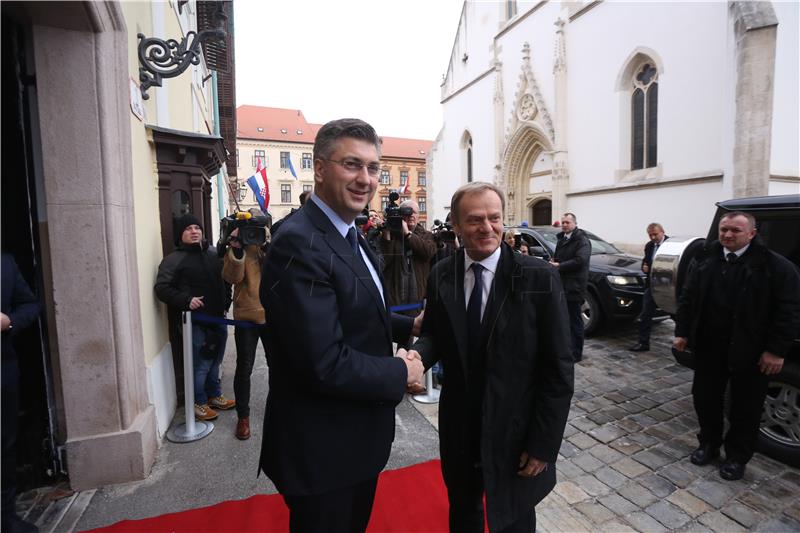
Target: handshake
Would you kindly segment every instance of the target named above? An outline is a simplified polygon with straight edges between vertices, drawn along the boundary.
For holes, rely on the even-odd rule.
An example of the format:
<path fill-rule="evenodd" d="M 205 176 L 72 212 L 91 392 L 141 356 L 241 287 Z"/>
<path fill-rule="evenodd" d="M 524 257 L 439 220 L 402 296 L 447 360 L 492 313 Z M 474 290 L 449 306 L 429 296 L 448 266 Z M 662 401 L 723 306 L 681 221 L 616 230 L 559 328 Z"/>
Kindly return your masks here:
<path fill-rule="evenodd" d="M 421 384 L 424 372 L 424 366 L 422 362 L 420 354 L 415 350 L 407 350 L 400 348 L 395 355 L 396 357 L 401 358 L 406 365 L 408 373 L 407 378 L 407 388 L 417 388 L 421 386 Z"/>

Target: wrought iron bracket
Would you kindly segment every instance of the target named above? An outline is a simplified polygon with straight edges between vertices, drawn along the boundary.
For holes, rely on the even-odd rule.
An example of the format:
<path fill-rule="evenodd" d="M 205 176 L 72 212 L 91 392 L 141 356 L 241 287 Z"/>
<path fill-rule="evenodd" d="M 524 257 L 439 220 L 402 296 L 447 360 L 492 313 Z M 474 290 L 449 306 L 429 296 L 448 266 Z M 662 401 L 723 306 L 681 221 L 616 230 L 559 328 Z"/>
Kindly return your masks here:
<path fill-rule="evenodd" d="M 139 73 L 140 89 L 144 100 L 150 99 L 147 90 L 152 86 L 161 87 L 163 79 L 176 77 L 185 72 L 189 65 L 199 65 L 201 45 L 206 40 L 220 40 L 226 38 L 226 31 L 219 29 L 208 29 L 198 33 L 191 31 L 179 42 L 174 39 L 163 40 L 155 37 L 147 37 L 143 34 L 139 33 L 138 55 L 140 64 Z"/>

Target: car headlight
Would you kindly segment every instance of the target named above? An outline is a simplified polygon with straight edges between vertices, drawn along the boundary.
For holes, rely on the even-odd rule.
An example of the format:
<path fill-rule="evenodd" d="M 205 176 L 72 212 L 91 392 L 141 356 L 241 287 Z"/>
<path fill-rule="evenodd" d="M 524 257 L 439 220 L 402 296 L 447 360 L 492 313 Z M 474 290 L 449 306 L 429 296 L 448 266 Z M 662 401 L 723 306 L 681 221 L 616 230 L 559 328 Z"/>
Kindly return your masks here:
<path fill-rule="evenodd" d="M 634 276 L 612 275 L 607 275 L 606 278 L 610 284 L 620 286 L 633 286 L 638 285 L 638 278 Z"/>

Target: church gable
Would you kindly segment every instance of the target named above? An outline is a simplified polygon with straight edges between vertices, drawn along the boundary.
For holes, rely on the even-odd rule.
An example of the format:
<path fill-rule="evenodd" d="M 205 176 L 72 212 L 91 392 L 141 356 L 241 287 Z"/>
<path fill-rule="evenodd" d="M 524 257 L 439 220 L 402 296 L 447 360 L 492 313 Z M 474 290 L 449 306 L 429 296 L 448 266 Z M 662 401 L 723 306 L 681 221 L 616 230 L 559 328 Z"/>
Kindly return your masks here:
<path fill-rule="evenodd" d="M 552 119 L 532 70 L 530 62 L 530 45 L 526 42 L 523 47 L 523 62 L 512 109 L 505 137 L 507 147 L 511 138 L 524 126 L 533 126 L 547 135 L 550 142 L 555 144 L 555 133 Z"/>

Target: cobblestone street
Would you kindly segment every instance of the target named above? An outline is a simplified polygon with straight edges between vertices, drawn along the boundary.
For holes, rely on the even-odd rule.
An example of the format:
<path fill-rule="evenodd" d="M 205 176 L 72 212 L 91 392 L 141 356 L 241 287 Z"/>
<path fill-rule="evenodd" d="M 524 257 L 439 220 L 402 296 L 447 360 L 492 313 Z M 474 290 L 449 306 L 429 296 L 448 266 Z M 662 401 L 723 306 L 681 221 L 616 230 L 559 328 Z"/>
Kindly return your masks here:
<path fill-rule="evenodd" d="M 654 326 L 650 352 L 634 353 L 627 350 L 636 340 L 636 324 L 622 326 L 603 336 L 587 340 L 583 362 L 576 366 L 574 399 L 558 464 L 559 482 L 553 493 L 537 507 L 539 531 L 707 531 L 726 532 L 750 530 L 767 532 L 800 531 L 800 471 L 758 454 L 748 463 L 744 479 L 733 482 L 722 480 L 718 473 L 719 462 L 701 467 L 692 464 L 688 457 L 696 446 L 697 425 L 690 392 L 693 372 L 676 364 L 670 352 L 673 322 L 668 320 Z"/>

